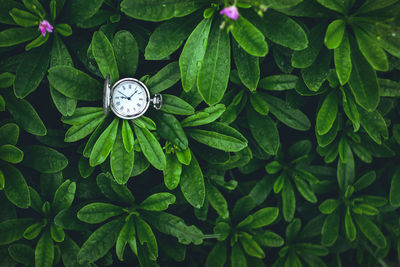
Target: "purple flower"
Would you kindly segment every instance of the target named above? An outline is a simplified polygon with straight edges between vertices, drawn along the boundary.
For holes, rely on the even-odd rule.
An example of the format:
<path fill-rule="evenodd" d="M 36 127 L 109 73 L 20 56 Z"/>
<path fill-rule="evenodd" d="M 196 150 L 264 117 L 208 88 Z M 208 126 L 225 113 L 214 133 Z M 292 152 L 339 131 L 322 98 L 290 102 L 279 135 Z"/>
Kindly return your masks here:
<path fill-rule="evenodd" d="M 237 6 L 231 6 L 227 7 L 221 10 L 220 13 L 221 15 L 225 15 L 229 18 L 235 20 L 237 20 L 239 16 L 239 13 L 237 8 L 235 7 Z"/>
<path fill-rule="evenodd" d="M 44 20 L 40 23 L 39 28 L 43 36 L 44 38 L 45 36 L 47 31 L 48 32 L 52 32 L 53 30 L 53 26 L 46 20 Z"/>

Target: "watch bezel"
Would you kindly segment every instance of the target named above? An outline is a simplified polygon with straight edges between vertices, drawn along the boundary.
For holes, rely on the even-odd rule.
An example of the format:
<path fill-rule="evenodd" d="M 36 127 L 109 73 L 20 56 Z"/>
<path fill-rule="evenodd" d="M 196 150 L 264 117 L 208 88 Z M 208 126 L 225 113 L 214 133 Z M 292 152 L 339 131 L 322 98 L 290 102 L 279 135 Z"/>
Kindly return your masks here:
<path fill-rule="evenodd" d="M 103 94 L 103 105 L 104 113 L 107 117 L 109 111 L 111 95 L 110 88 L 110 75 L 107 75 L 107 76 L 104 83 Z"/>
<path fill-rule="evenodd" d="M 150 95 L 149 91 L 147 87 L 144 83 L 137 79 L 133 78 L 126 78 L 118 80 L 113 86 L 112 86 L 109 99 L 110 101 L 110 105 L 111 109 L 114 113 L 114 114 L 120 118 L 129 120 L 134 119 L 135 119 L 141 116 L 146 112 L 149 107 L 150 103 Z M 114 94 L 115 89 L 117 88 L 119 84 L 123 83 L 126 82 L 133 82 L 138 84 L 143 87 L 145 92 L 146 96 L 145 106 L 141 112 L 130 115 L 129 116 L 119 113 L 117 108 L 114 105 L 114 101 L 112 101 L 112 98 Z"/>

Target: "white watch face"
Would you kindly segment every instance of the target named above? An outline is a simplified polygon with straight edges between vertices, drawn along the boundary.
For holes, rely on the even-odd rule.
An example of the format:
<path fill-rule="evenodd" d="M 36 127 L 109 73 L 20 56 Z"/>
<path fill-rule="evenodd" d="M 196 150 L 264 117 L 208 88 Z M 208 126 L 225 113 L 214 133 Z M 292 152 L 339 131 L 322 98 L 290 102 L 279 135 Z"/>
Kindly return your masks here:
<path fill-rule="evenodd" d="M 119 81 L 113 86 L 111 100 L 111 107 L 114 112 L 118 116 L 125 119 L 131 119 L 136 118 L 142 115 L 147 109 L 149 105 L 149 93 L 147 89 L 144 84 L 139 81 L 135 79 L 127 78 Z"/>

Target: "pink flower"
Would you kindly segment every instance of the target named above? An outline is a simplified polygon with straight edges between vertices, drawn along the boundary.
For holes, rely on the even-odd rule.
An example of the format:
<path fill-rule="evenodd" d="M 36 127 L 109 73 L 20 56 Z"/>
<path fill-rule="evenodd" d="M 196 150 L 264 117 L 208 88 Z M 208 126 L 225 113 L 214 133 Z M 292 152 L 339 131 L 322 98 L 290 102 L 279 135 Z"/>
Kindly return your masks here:
<path fill-rule="evenodd" d="M 43 36 L 44 38 L 45 36 L 47 31 L 48 32 L 52 32 L 53 30 L 53 26 L 46 20 L 44 20 L 40 23 L 39 28 Z"/>
<path fill-rule="evenodd" d="M 229 18 L 235 20 L 237 20 L 239 16 L 239 13 L 237 8 L 235 7 L 237 6 L 231 6 L 227 7 L 221 10 L 220 13 L 221 15 L 225 15 Z"/>

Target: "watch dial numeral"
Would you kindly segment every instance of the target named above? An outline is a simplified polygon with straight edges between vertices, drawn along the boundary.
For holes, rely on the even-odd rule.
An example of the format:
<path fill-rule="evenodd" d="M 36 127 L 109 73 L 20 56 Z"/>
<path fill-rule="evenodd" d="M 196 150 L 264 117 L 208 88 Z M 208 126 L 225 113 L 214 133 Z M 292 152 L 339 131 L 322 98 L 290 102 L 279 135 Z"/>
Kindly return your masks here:
<path fill-rule="evenodd" d="M 116 105 L 120 105 L 120 102 L 117 102 Z"/>
<path fill-rule="evenodd" d="M 144 100 L 142 99 L 144 98 L 139 98 L 140 101 Z"/>
<path fill-rule="evenodd" d="M 122 86 L 124 91 L 125 90 L 126 90 L 125 86 Z"/>
<path fill-rule="evenodd" d="M 128 114 L 130 111 L 129 107 L 127 110 Z"/>
<path fill-rule="evenodd" d="M 142 94 L 142 92 L 137 93 L 140 94 Z"/>
<path fill-rule="evenodd" d="M 125 107 L 121 106 L 120 110 L 123 110 L 124 108 Z"/>
<path fill-rule="evenodd" d="M 129 89 L 131 89 L 131 84 L 129 84 Z"/>

